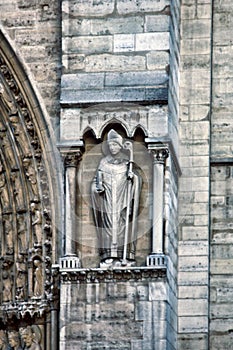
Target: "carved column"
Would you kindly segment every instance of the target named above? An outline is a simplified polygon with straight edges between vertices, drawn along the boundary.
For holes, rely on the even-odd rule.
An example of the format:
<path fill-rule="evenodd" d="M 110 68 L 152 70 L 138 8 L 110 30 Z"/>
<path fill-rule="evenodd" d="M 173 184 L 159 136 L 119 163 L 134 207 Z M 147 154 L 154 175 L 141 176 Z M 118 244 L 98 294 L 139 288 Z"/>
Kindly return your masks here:
<path fill-rule="evenodd" d="M 154 144 L 150 144 L 148 147 L 152 155 L 153 159 L 153 197 L 152 195 L 153 203 L 153 209 L 152 213 L 153 217 L 152 222 L 152 231 L 151 254 L 147 258 L 147 266 L 163 266 L 166 264 L 165 259 L 163 248 L 164 244 L 163 240 L 164 232 L 163 233 L 164 227 L 164 179 L 164 175 L 165 161 L 169 154 L 168 148 L 164 146 Z"/>
<path fill-rule="evenodd" d="M 75 217 L 76 213 L 76 182 L 77 168 L 79 163 L 81 159 L 82 153 L 80 149 L 71 150 L 72 149 L 63 153 L 64 158 L 65 172 L 65 234 L 65 256 L 61 259 L 61 263 L 62 267 L 67 268 L 71 268 L 80 267 L 80 262 L 77 256 L 75 249 L 74 243 L 77 237 L 75 237 L 76 231 L 76 221 Z"/>

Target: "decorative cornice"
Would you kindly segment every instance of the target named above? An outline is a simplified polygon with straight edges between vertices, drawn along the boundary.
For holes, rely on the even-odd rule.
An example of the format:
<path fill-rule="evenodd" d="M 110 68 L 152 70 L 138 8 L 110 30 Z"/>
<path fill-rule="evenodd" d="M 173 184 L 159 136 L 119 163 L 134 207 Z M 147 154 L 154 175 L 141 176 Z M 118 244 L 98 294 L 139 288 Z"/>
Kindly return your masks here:
<path fill-rule="evenodd" d="M 128 267 L 126 268 L 117 267 L 110 269 L 99 268 L 87 269 L 60 269 L 61 281 L 63 283 L 98 283 L 102 282 L 104 283 L 126 281 L 133 280 L 135 281 L 152 280 L 166 277 L 166 268 L 144 267 Z"/>

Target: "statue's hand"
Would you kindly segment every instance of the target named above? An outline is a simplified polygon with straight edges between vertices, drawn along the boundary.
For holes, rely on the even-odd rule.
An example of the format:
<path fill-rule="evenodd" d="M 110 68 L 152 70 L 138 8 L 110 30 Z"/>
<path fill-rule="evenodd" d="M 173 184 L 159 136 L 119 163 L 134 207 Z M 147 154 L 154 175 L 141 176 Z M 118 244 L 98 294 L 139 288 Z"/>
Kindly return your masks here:
<path fill-rule="evenodd" d="M 96 186 L 96 189 L 97 193 L 101 194 L 102 193 L 105 191 L 103 186 Z"/>
<path fill-rule="evenodd" d="M 132 180 L 134 176 L 134 173 L 131 171 L 129 171 L 127 177 L 128 180 Z"/>

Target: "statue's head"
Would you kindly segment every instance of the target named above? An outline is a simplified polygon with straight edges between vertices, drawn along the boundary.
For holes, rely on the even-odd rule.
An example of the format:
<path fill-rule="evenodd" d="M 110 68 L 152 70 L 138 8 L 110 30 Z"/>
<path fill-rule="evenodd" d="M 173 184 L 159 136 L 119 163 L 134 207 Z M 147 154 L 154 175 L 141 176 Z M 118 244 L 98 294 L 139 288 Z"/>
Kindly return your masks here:
<path fill-rule="evenodd" d="M 118 143 L 122 148 L 123 144 L 123 140 L 122 136 L 115 131 L 116 130 L 111 129 L 108 134 L 107 136 L 107 140 L 108 144 L 111 142 L 113 142 Z"/>
<path fill-rule="evenodd" d="M 2 349 L 2 345 L 3 346 L 7 344 L 7 336 L 5 331 L 4 330 L 0 330 L 0 349 Z"/>
<path fill-rule="evenodd" d="M 21 328 L 20 331 L 21 337 L 24 342 L 25 343 L 27 347 L 32 345 L 33 341 L 33 334 L 32 330 L 30 326 L 25 327 L 27 328 Z"/>
<path fill-rule="evenodd" d="M 19 333 L 16 331 L 9 331 L 8 334 L 8 339 L 10 346 L 14 348 L 15 347 L 19 345 L 20 344 L 20 340 Z"/>
<path fill-rule="evenodd" d="M 107 141 L 109 149 L 110 152 L 113 156 L 118 154 L 122 148 L 123 146 L 123 140 L 122 136 L 115 131 L 116 130 L 111 129 L 108 134 L 107 137 Z"/>

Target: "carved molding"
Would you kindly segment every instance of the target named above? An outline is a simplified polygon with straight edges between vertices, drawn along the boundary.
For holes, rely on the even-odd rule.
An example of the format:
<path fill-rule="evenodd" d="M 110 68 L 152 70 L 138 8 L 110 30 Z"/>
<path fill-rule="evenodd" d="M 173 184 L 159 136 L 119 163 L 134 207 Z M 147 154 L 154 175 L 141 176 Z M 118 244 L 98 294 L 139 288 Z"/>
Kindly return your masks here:
<path fill-rule="evenodd" d="M 104 283 L 122 281 L 127 281 L 132 280 L 139 281 L 162 278 L 166 278 L 166 268 L 134 267 L 127 268 L 118 268 L 106 269 L 102 268 L 88 269 L 60 269 L 61 278 L 61 282 L 64 283 L 70 282 L 77 283 L 99 283 L 103 282 Z"/>

